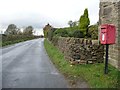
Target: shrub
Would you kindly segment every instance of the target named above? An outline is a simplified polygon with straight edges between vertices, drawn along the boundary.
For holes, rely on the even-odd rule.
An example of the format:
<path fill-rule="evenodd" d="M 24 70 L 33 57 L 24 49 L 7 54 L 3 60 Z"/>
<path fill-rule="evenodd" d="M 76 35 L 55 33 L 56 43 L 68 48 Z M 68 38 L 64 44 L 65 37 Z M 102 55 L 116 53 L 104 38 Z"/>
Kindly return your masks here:
<path fill-rule="evenodd" d="M 66 37 L 68 36 L 68 34 L 67 30 L 61 29 L 57 29 L 54 34 L 57 36 Z"/>
<path fill-rule="evenodd" d="M 88 33 L 92 39 L 98 39 L 98 25 L 97 24 L 89 26 Z"/>
<path fill-rule="evenodd" d="M 78 38 L 84 38 L 84 36 L 83 32 L 82 32 L 79 30 L 75 30 L 73 33 L 73 37 Z"/>
<path fill-rule="evenodd" d="M 51 41 L 52 40 L 54 31 L 52 30 L 51 29 L 48 33 L 48 39 Z"/>
<path fill-rule="evenodd" d="M 73 37 L 73 31 L 69 31 L 68 34 L 69 37 Z"/>

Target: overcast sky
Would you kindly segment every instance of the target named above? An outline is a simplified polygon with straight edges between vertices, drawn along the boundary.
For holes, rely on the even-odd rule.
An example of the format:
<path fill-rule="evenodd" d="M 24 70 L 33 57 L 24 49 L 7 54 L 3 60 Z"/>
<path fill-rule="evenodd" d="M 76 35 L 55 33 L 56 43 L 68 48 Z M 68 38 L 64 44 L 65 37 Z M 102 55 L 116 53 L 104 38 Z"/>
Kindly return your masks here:
<path fill-rule="evenodd" d="M 40 29 L 38 30 L 42 31 L 42 28 L 48 23 L 49 23 L 54 27 L 65 27 L 69 25 L 67 24 L 69 20 L 75 21 L 79 20 L 80 17 L 83 13 L 85 8 L 88 8 L 90 21 L 91 21 L 91 24 L 95 24 L 98 21 L 99 17 L 99 0 L 0 0 L 0 28 L 5 28 L 10 24 L 14 24 L 21 28 L 21 27 L 25 27 L 29 25 L 31 25 L 35 28 Z"/>

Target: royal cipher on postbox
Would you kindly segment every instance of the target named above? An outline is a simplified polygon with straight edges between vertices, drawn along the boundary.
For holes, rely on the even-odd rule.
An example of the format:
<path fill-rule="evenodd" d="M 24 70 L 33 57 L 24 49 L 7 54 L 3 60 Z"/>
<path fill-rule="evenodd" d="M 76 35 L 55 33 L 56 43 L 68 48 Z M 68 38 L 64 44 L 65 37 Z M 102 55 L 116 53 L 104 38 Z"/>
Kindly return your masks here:
<path fill-rule="evenodd" d="M 101 25 L 100 29 L 101 27 L 100 34 L 100 40 L 101 44 L 115 44 L 116 33 L 116 29 L 114 25 L 108 24 L 105 24 Z"/>

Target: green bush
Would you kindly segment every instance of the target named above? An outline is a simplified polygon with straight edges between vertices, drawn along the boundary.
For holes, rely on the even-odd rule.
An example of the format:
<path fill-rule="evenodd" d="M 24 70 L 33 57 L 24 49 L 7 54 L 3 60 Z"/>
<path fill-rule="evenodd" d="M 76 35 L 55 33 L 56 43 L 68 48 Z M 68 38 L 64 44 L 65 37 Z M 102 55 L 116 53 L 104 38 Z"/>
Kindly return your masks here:
<path fill-rule="evenodd" d="M 54 34 L 57 36 L 66 37 L 68 37 L 68 33 L 67 30 L 61 29 L 57 29 Z"/>
<path fill-rule="evenodd" d="M 82 32 L 79 30 L 75 30 L 73 33 L 73 37 L 78 38 L 84 38 L 84 36 L 83 32 Z"/>
<path fill-rule="evenodd" d="M 88 33 L 92 39 L 98 39 L 98 25 L 97 24 L 89 26 Z"/>
<path fill-rule="evenodd" d="M 73 31 L 69 31 L 68 34 L 69 37 L 73 37 Z"/>
<path fill-rule="evenodd" d="M 48 33 L 48 39 L 51 41 L 53 37 L 54 31 L 52 30 L 51 29 Z"/>

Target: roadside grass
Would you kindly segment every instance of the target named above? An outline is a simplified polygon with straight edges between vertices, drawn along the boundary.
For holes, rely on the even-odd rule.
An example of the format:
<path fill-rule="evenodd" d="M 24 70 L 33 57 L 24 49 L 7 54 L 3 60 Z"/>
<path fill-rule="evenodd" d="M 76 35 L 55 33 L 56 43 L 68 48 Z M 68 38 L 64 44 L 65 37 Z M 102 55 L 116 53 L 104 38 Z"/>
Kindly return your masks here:
<path fill-rule="evenodd" d="M 58 48 L 56 47 L 46 39 L 45 38 L 44 45 L 46 50 L 48 54 L 52 61 L 58 69 L 60 72 L 64 74 L 66 78 L 71 79 L 75 82 L 77 81 L 75 80 L 83 79 L 87 82 L 90 88 L 117 88 L 118 84 L 118 72 L 120 76 L 120 71 L 119 71 L 115 68 L 113 66 L 109 65 L 109 72 L 106 76 L 104 73 L 104 64 L 100 63 L 96 64 L 78 65 L 72 65 L 72 67 L 68 61 L 64 59 L 64 56 L 62 52 L 58 50 Z"/>

